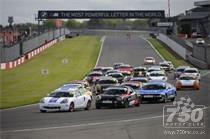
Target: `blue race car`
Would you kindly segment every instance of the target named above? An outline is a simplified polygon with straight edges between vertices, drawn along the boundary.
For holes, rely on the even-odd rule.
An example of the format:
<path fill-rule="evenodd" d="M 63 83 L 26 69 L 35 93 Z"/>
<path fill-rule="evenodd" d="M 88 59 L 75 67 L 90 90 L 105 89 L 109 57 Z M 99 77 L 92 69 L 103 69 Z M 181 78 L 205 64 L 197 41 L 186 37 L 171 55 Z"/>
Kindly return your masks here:
<path fill-rule="evenodd" d="M 142 101 L 160 101 L 165 103 L 166 102 L 169 100 L 174 101 L 176 96 L 176 88 L 169 83 L 162 81 L 152 81 L 148 83 L 143 86 L 140 90 L 140 94 L 142 97 Z"/>

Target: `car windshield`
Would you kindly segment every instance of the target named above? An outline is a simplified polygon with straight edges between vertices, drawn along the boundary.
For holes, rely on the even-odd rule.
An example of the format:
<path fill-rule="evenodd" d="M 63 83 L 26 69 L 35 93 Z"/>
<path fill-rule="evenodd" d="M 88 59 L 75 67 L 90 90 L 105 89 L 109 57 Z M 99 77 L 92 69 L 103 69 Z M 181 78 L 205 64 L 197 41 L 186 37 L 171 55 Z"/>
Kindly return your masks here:
<path fill-rule="evenodd" d="M 63 97 L 73 97 L 73 94 L 68 92 L 55 92 L 51 94 L 50 93 L 49 97 L 54 97 L 58 98 Z"/>
<path fill-rule="evenodd" d="M 160 64 L 160 66 L 165 67 L 169 67 L 169 64 Z"/>
<path fill-rule="evenodd" d="M 120 95 L 128 93 L 127 92 L 127 90 L 123 88 L 111 88 L 113 89 L 109 89 L 104 92 L 104 94 L 113 95 Z"/>
<path fill-rule="evenodd" d="M 157 71 L 161 70 L 159 69 L 149 69 L 148 72 Z"/>
<path fill-rule="evenodd" d="M 148 57 L 144 59 L 148 60 L 152 60 L 154 59 L 150 57 Z"/>
<path fill-rule="evenodd" d="M 143 68 L 137 68 L 139 69 L 134 69 L 134 72 L 143 71 L 147 71 Z"/>
<path fill-rule="evenodd" d="M 75 89 L 81 85 L 79 84 L 68 84 L 63 86 L 59 89 L 64 90 L 66 90 L 71 89 L 69 88 Z"/>
<path fill-rule="evenodd" d="M 110 76 L 118 78 L 118 77 L 122 77 L 122 75 L 120 74 L 111 74 Z"/>
<path fill-rule="evenodd" d="M 135 81 L 145 83 L 147 83 L 147 80 L 145 79 L 132 79 L 129 81 Z"/>
<path fill-rule="evenodd" d="M 157 84 L 148 84 L 150 85 L 146 85 L 142 87 L 144 90 L 162 90 L 167 88 L 163 85 Z"/>
<path fill-rule="evenodd" d="M 197 73 L 197 71 L 195 70 L 187 70 L 183 72 L 187 73 Z"/>
<path fill-rule="evenodd" d="M 151 73 L 150 76 L 158 77 L 161 76 L 166 76 L 164 74 L 160 73 Z"/>
<path fill-rule="evenodd" d="M 185 69 L 184 68 L 180 68 L 180 69 L 175 70 L 178 72 L 184 72 Z"/>
<path fill-rule="evenodd" d="M 195 77 L 189 76 L 183 76 L 178 79 L 182 80 L 195 80 Z"/>
<path fill-rule="evenodd" d="M 101 80 L 100 79 L 99 84 L 115 84 L 117 82 L 114 80 Z"/>
<path fill-rule="evenodd" d="M 97 76 L 101 76 L 103 75 L 98 73 L 94 73 L 89 75 L 91 77 Z"/>
<path fill-rule="evenodd" d="M 134 89 L 139 89 L 139 86 L 135 84 L 123 84 L 124 86 L 128 86 Z"/>

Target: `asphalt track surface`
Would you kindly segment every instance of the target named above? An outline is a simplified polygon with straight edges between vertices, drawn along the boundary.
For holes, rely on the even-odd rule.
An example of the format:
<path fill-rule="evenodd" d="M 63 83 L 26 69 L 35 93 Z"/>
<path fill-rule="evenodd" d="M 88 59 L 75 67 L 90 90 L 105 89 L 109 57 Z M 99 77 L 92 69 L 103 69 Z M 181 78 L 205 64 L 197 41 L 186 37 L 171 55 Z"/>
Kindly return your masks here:
<path fill-rule="evenodd" d="M 208 108 L 205 108 L 205 128 L 197 129 L 199 128 L 193 129 L 203 133 L 202 135 L 184 134 L 170 135 L 168 132 L 173 131 L 177 132 L 177 129 L 167 129 L 162 126 L 163 106 L 172 104 L 171 102 L 165 103 L 151 103 L 143 104 L 139 107 L 124 109 L 104 109 L 96 110 L 93 103 L 92 109 L 88 111 L 77 111 L 72 113 L 64 112 L 40 113 L 37 105 L 1 111 L 1 137 L 4 139 L 48 139 L 46 138 L 55 139 L 108 139 L 106 138 L 115 139 L 150 139 L 175 138 L 205 139 L 209 138 L 209 109 L 210 78 L 209 74 L 202 78 L 201 83 L 201 91 L 178 91 L 176 100 L 184 96 L 189 96 L 196 105 L 204 105 Z M 136 36 L 132 36 L 130 40 L 124 36 L 107 36 L 102 51 L 98 64 L 100 66 L 111 66 L 115 62 L 121 62 L 128 63 L 134 66 L 140 66 L 143 62 L 143 58 L 147 56 L 151 56 L 155 57 L 157 62 L 161 61 L 161 59 L 157 53 L 152 49 L 146 41 Z M 174 83 L 173 77 L 169 73 L 169 82 Z M 192 131 L 192 129 L 179 129 L 181 130 Z"/>

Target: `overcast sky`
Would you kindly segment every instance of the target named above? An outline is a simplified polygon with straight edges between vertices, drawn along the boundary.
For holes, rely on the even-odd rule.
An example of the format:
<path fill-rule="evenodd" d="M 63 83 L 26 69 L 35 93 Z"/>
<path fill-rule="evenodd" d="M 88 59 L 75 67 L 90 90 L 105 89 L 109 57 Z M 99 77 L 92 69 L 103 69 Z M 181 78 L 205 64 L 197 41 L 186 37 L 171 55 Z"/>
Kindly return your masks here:
<path fill-rule="evenodd" d="M 0 0 L 0 24 L 4 24 L 3 25 L 7 24 L 8 16 L 13 16 L 14 18 L 14 22 L 16 23 L 35 22 L 34 18 L 38 11 L 39 10 L 165 10 L 166 15 L 168 13 L 167 6 L 167 1 L 169 0 Z M 171 15 L 173 16 L 184 12 L 185 10 L 193 8 L 193 4 L 195 0 L 170 0 L 171 2 Z"/>

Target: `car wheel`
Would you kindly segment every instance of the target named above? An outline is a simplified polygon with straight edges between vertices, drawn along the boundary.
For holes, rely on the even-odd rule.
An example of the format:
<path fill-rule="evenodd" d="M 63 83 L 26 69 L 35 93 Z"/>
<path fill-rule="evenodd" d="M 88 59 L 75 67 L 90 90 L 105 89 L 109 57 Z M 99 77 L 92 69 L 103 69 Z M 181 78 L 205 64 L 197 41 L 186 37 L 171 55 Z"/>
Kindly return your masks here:
<path fill-rule="evenodd" d="M 91 103 L 90 99 L 87 103 L 85 110 L 89 110 L 91 106 Z"/>
<path fill-rule="evenodd" d="M 73 112 L 74 110 L 74 103 L 72 102 L 69 107 L 69 112 Z"/>
<path fill-rule="evenodd" d="M 40 110 L 41 113 L 46 113 L 48 111 L 44 110 Z"/>
<path fill-rule="evenodd" d="M 171 99 L 172 103 L 175 99 L 175 97 Z"/>
<path fill-rule="evenodd" d="M 162 102 L 165 103 L 167 102 L 167 95 L 165 95 Z"/>
<path fill-rule="evenodd" d="M 96 109 L 101 109 L 101 107 L 97 105 L 96 104 Z"/>
<path fill-rule="evenodd" d="M 141 102 L 141 98 L 137 98 L 135 101 L 135 106 L 138 107 L 139 107 Z"/>
<path fill-rule="evenodd" d="M 125 100 L 124 104 L 124 108 L 128 108 L 129 107 L 129 103 L 128 100 Z"/>

